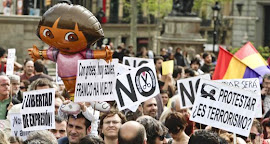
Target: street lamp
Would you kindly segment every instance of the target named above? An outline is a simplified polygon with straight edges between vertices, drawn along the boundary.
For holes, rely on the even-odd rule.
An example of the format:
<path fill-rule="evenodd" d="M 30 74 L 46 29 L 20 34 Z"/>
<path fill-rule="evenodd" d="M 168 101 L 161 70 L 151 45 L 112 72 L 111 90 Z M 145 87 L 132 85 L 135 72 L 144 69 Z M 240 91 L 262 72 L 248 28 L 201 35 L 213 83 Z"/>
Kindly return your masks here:
<path fill-rule="evenodd" d="M 215 53 L 215 45 L 217 42 L 217 32 L 218 18 L 219 12 L 221 8 L 220 7 L 219 2 L 216 2 L 214 6 L 212 7 L 213 13 L 214 24 L 213 39 L 213 53 Z"/>

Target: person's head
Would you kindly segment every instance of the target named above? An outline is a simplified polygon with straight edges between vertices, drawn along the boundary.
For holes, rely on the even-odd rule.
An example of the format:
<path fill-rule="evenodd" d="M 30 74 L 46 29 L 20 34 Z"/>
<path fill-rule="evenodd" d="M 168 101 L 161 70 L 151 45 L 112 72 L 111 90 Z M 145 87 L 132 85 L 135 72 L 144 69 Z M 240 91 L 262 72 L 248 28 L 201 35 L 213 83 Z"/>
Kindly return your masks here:
<path fill-rule="evenodd" d="M 4 48 L 0 47 L 0 58 L 6 58 L 7 57 L 6 54 L 6 50 Z"/>
<path fill-rule="evenodd" d="M 170 130 L 168 130 L 173 139 L 176 139 L 180 137 L 182 132 L 184 132 L 185 129 L 187 125 L 187 122 L 185 118 L 181 113 L 177 112 L 174 112 L 170 113 L 167 117 L 165 121 L 165 126 Z"/>
<path fill-rule="evenodd" d="M 30 90 L 34 90 L 45 89 L 54 88 L 54 87 L 51 81 L 45 78 L 40 78 L 31 83 L 30 88 Z"/>
<path fill-rule="evenodd" d="M 11 89 L 9 90 L 11 90 L 11 94 L 14 95 L 15 95 L 19 92 L 20 88 L 20 76 L 16 75 L 9 75 L 8 77 L 10 80 L 11 85 Z"/>
<path fill-rule="evenodd" d="M 54 135 L 57 139 L 64 137 L 67 135 L 66 129 L 67 127 L 67 122 L 61 117 L 57 115 L 55 115 L 55 129 L 50 129 L 50 130 Z"/>
<path fill-rule="evenodd" d="M 87 48 L 93 44 L 98 40 L 104 36 L 104 34 L 100 24 L 94 15 L 88 10 L 84 7 L 79 5 L 69 5 L 64 3 L 60 3 L 55 5 L 45 12 L 40 22 L 37 29 L 37 36 L 43 41 L 49 45 L 54 47 L 58 49 L 63 53 L 74 53 L 79 52 Z"/>
<path fill-rule="evenodd" d="M 117 139 L 118 137 L 118 132 L 120 128 L 121 125 L 126 122 L 126 118 L 124 114 L 115 109 L 111 109 L 108 113 L 104 113 L 100 118 L 100 124 L 101 132 L 101 136 L 105 138 L 104 139 L 108 138 L 111 139 Z"/>
<path fill-rule="evenodd" d="M 261 123 L 262 123 L 264 136 L 265 139 L 269 139 L 270 137 L 270 118 L 269 117 L 264 119 L 263 119 Z"/>
<path fill-rule="evenodd" d="M 180 101 L 179 97 L 180 99 L 179 95 L 176 95 L 172 97 L 171 100 L 171 111 L 174 112 L 178 112 L 184 115 L 185 115 L 186 118 L 188 118 L 190 114 L 189 113 L 188 109 L 187 108 L 183 109 L 180 107 Z"/>
<path fill-rule="evenodd" d="M 262 144 L 264 135 L 263 134 L 263 129 L 261 123 L 256 119 L 255 118 L 252 124 L 252 127 L 251 128 L 249 137 L 245 140 L 248 142 L 251 142 L 253 144 Z"/>
<path fill-rule="evenodd" d="M 34 131 L 30 133 L 29 134 L 27 137 L 27 138 L 24 142 L 24 144 L 58 144 L 58 143 L 55 137 L 50 131 L 45 130 L 41 130 L 39 131 Z"/>
<path fill-rule="evenodd" d="M 147 144 L 160 144 L 166 141 L 164 137 L 167 133 L 168 130 L 167 129 L 162 123 L 153 118 L 149 116 L 140 116 L 136 121 L 144 126 L 145 130 L 146 130 L 147 140 Z"/>
<path fill-rule="evenodd" d="M 5 75 L 0 75 L 0 100 L 3 100 L 9 97 L 10 89 L 10 82 L 9 78 Z"/>
<path fill-rule="evenodd" d="M 38 60 L 34 62 L 34 70 L 37 72 L 43 72 L 45 67 L 42 62 L 41 60 Z"/>
<path fill-rule="evenodd" d="M 157 102 L 155 98 L 151 98 L 146 101 L 142 103 L 143 113 L 144 115 L 148 115 L 154 118 L 156 118 L 158 109 L 157 104 Z"/>
<path fill-rule="evenodd" d="M 8 140 L 10 143 L 11 144 L 23 144 L 23 140 L 19 137 L 15 136 L 10 136 L 8 139 Z"/>
<path fill-rule="evenodd" d="M 139 123 L 135 121 L 129 121 L 125 123 L 120 127 L 118 137 L 118 144 L 146 144 L 146 132 L 144 126 Z"/>
<path fill-rule="evenodd" d="M 212 57 L 210 53 L 205 52 L 204 54 L 203 52 L 203 56 L 202 56 L 204 60 L 205 63 L 207 64 L 211 64 L 212 62 Z"/>
<path fill-rule="evenodd" d="M 219 144 L 219 137 L 215 132 L 204 130 L 197 130 L 199 131 L 195 131 L 191 136 L 189 140 L 188 144 Z"/>
<path fill-rule="evenodd" d="M 81 139 L 86 136 L 86 135 L 90 133 L 91 127 L 91 122 L 82 115 L 82 112 L 75 117 L 73 115 L 69 115 L 68 117 L 67 128 L 67 136 L 70 143 L 75 144 L 79 144 L 80 139 Z"/>
<path fill-rule="evenodd" d="M 23 93 L 24 92 L 28 90 L 28 86 L 30 85 L 30 81 L 26 80 L 22 80 L 20 83 L 20 89 Z"/>
<path fill-rule="evenodd" d="M 265 94 L 269 95 L 270 93 L 270 74 L 265 74 L 263 77 L 263 83 L 262 84 L 263 88 L 266 88 L 267 89 L 267 93 Z"/>
<path fill-rule="evenodd" d="M 100 137 L 92 135 L 88 135 L 84 137 L 80 140 L 79 144 L 106 144 L 104 142 Z"/>
<path fill-rule="evenodd" d="M 185 71 L 185 78 L 194 77 L 195 75 L 195 71 L 194 73 L 193 69 L 189 68 L 187 68 L 183 71 Z"/>
<path fill-rule="evenodd" d="M 198 58 L 195 58 L 191 60 L 190 66 L 193 70 L 197 71 L 200 67 L 201 66 L 200 61 Z"/>
<path fill-rule="evenodd" d="M 163 47 L 160 51 L 160 55 L 166 55 L 167 54 L 167 50 L 164 48 Z"/>
<path fill-rule="evenodd" d="M 28 59 L 24 62 L 24 73 L 27 75 L 32 75 L 34 72 L 34 62 L 32 60 Z"/>
<path fill-rule="evenodd" d="M 159 56 L 156 56 L 154 59 L 155 66 L 157 70 L 161 70 L 163 61 L 164 60 L 163 57 Z"/>
<path fill-rule="evenodd" d="M 169 95 L 168 91 L 162 90 L 161 89 L 160 93 L 163 103 L 164 107 L 165 105 L 166 107 L 169 100 Z"/>

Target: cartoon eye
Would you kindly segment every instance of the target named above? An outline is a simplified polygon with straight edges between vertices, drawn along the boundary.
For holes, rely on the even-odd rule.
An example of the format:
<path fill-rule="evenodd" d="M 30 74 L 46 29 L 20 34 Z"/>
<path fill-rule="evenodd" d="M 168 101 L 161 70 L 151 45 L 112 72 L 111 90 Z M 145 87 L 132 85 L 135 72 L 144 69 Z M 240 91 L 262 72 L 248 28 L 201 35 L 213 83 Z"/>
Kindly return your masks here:
<path fill-rule="evenodd" d="M 54 38 L 53 34 L 52 33 L 49 29 L 44 29 L 43 34 L 45 37 L 48 37 L 52 39 L 53 38 Z"/>
<path fill-rule="evenodd" d="M 70 41 L 77 41 L 78 40 L 78 36 L 74 33 L 72 32 L 68 32 L 65 36 L 65 40 Z"/>

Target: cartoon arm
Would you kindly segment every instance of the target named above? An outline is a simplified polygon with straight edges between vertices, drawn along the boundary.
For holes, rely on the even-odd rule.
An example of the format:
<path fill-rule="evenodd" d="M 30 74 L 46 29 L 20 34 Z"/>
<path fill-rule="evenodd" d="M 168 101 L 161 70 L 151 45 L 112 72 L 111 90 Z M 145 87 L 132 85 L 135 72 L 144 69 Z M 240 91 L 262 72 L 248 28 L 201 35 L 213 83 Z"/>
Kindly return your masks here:
<path fill-rule="evenodd" d="M 103 59 L 107 62 L 108 62 L 112 61 L 112 57 L 113 53 L 106 45 L 106 48 L 102 50 L 90 50 L 90 49 L 84 52 L 86 53 L 82 54 L 84 55 L 86 59 Z"/>
<path fill-rule="evenodd" d="M 35 61 L 38 59 L 43 59 L 41 60 L 45 59 L 49 59 L 47 55 L 47 50 L 40 50 L 34 45 L 33 44 L 33 48 L 29 48 L 28 51 L 28 53 L 33 59 Z"/>

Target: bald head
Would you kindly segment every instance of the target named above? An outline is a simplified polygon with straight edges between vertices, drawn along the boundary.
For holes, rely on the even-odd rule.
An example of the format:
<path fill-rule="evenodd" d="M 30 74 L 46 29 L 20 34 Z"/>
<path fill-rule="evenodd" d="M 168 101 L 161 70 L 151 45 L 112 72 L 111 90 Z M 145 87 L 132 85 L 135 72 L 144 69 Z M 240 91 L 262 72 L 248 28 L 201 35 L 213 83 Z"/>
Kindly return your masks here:
<path fill-rule="evenodd" d="M 119 131 L 118 138 L 118 143 L 121 144 L 142 144 L 146 143 L 146 133 L 144 127 L 139 123 L 135 121 L 127 121 L 129 122 L 124 123 L 121 127 Z"/>

